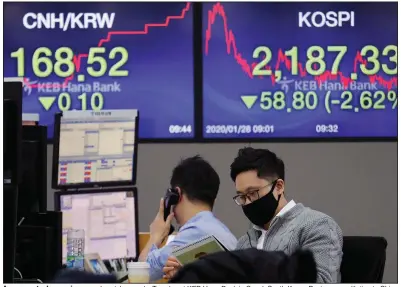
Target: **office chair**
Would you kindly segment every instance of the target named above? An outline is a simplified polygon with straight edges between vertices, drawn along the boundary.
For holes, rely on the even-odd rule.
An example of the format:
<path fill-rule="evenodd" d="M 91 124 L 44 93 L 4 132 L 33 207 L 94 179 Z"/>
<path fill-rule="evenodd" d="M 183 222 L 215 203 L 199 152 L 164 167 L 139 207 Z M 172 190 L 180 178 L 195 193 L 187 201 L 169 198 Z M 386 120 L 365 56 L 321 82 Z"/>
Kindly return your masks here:
<path fill-rule="evenodd" d="M 349 236 L 345 236 L 343 239 L 343 257 L 341 267 L 341 283 L 382 283 L 383 276 L 386 258 L 386 254 L 387 242 L 385 238 L 381 237 L 350 236 Z"/>

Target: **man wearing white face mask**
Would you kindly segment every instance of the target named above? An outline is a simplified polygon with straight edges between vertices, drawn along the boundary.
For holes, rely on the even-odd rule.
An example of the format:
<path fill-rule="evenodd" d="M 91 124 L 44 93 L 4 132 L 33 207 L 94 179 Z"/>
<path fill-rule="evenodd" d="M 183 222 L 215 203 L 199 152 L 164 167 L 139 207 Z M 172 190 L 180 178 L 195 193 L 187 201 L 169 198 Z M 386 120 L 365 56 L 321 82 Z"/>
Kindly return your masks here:
<path fill-rule="evenodd" d="M 237 194 L 234 198 L 235 203 L 242 208 L 245 215 L 253 224 L 246 234 L 239 239 L 237 249 L 255 248 L 267 251 L 283 251 L 289 255 L 300 249 L 309 249 L 314 255 L 317 266 L 317 283 L 340 283 L 340 267 L 342 259 L 342 231 L 335 221 L 327 215 L 306 207 L 300 203 L 296 203 L 292 200 L 288 201 L 285 196 L 285 169 L 283 161 L 272 152 L 266 149 L 254 149 L 249 147 L 240 150 L 231 165 L 231 178 L 235 183 Z M 164 270 L 168 279 L 172 277 L 179 267 L 173 258 L 169 258 Z"/>

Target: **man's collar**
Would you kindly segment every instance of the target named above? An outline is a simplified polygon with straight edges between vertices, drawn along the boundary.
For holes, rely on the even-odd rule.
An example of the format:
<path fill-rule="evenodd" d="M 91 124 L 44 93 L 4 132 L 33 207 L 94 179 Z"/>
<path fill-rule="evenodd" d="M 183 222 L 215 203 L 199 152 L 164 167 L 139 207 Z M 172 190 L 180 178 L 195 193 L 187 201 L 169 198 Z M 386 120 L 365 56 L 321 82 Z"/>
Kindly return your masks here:
<path fill-rule="evenodd" d="M 199 212 L 192 217 L 184 224 L 178 229 L 186 228 L 185 227 L 194 223 L 200 220 L 204 220 L 209 219 L 209 218 L 214 216 L 215 215 L 211 212 L 213 211 L 203 211 Z"/>
<path fill-rule="evenodd" d="M 294 207 L 296 206 L 296 204 L 294 200 L 292 200 L 286 204 L 275 217 L 281 217 L 285 215 L 288 212 Z M 253 224 L 253 228 L 260 231 L 267 231 L 264 228 L 254 225 Z"/>
<path fill-rule="evenodd" d="M 292 200 L 286 204 L 280 211 L 276 216 L 279 217 L 283 216 L 283 215 L 289 211 L 294 207 L 295 207 L 296 204 L 294 200 Z"/>

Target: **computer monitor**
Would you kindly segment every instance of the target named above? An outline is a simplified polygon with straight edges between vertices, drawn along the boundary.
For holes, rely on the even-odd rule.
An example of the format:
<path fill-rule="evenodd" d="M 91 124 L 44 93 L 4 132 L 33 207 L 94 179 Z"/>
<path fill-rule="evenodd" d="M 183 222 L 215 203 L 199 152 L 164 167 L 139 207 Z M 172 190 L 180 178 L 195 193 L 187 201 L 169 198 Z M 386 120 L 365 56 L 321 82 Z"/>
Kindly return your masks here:
<path fill-rule="evenodd" d="M 23 113 L 22 116 L 22 125 L 25 126 L 37 126 L 39 123 L 40 118 L 39 114 L 27 113 Z"/>
<path fill-rule="evenodd" d="M 13 283 L 14 279 L 15 247 L 17 212 L 18 188 L 20 181 L 20 167 L 22 114 L 22 82 L 4 81 L 3 102 L 3 191 L 3 216 L 4 220 L 3 225 L 3 283 Z"/>
<path fill-rule="evenodd" d="M 18 213 L 19 219 L 23 216 L 32 212 L 45 212 L 47 209 L 47 127 L 43 126 L 22 126 L 22 146 L 21 169 L 21 182 L 19 187 L 18 206 Z"/>
<path fill-rule="evenodd" d="M 66 263 L 67 245 L 67 235 L 69 230 L 75 229 L 81 229 L 85 231 L 85 254 L 98 253 L 103 260 L 108 260 L 124 258 L 130 258 L 137 259 L 139 246 L 138 225 L 137 191 L 135 187 L 114 189 L 86 191 L 84 192 L 75 191 L 71 192 L 55 192 L 55 205 L 56 209 L 62 212 L 63 222 L 63 237 L 62 241 L 63 263 Z"/>
<path fill-rule="evenodd" d="M 50 228 L 53 234 L 51 237 L 51 254 L 50 259 L 51 263 L 47 266 L 42 266 L 48 275 L 46 278 L 53 278 L 57 271 L 61 270 L 62 264 L 62 221 L 62 213 L 59 211 L 47 211 L 45 212 L 37 212 L 28 214 L 24 218 L 19 221 L 19 226 L 23 226 L 44 227 Z M 17 242 L 18 245 L 21 242 Z"/>
<path fill-rule="evenodd" d="M 135 185 L 136 179 L 138 120 L 138 110 L 114 110 L 101 112 L 83 111 L 71 111 L 56 115 L 55 122 L 52 183 L 53 188 L 61 190 L 74 188 Z"/>
<path fill-rule="evenodd" d="M 20 168 L 21 146 L 22 113 L 22 82 L 4 82 L 3 114 L 3 142 L 4 146 L 3 151 L 3 166 L 4 176 L 3 180 L 4 184 L 9 184 L 18 185 L 20 181 Z"/>
<path fill-rule="evenodd" d="M 24 279 L 39 279 L 45 282 L 50 282 L 62 267 L 62 216 L 61 212 L 55 211 L 49 211 L 41 213 L 33 213 L 27 214 L 24 218 L 19 221 L 17 241 L 16 267 L 23 275 Z"/>
<path fill-rule="evenodd" d="M 41 281 L 48 282 L 52 279 L 48 270 L 52 268 L 53 245 L 52 238 L 53 233 L 51 228 L 40 226 L 18 226 L 17 230 L 16 261 L 15 265 L 25 279 L 40 279 Z M 54 276 L 55 272 L 51 275 Z"/>
<path fill-rule="evenodd" d="M 16 237 L 17 215 L 17 201 L 18 189 L 16 185 L 3 184 L 3 247 L 3 283 L 13 283 L 14 279 L 15 254 L 16 244 Z"/>

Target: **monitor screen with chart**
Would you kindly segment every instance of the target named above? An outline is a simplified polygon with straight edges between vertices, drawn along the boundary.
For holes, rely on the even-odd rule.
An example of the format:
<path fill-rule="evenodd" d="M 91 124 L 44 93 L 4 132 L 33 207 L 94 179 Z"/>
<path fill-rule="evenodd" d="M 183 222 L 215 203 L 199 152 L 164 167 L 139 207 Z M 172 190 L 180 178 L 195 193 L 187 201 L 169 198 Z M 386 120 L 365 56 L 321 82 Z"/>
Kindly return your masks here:
<path fill-rule="evenodd" d="M 114 111 L 91 112 L 89 111 L 76 111 L 66 112 L 62 114 L 56 115 L 56 136 L 53 153 L 53 187 L 60 189 L 77 186 L 81 187 L 111 185 L 127 185 L 134 184 L 136 176 L 138 110 L 118 110 Z"/>
<path fill-rule="evenodd" d="M 4 3 L 4 47 L 3 52 L 5 76 L 23 78 L 24 87 L 23 96 L 23 113 L 40 113 L 40 125 L 48 126 L 48 138 L 53 140 L 54 113 L 75 110 L 89 110 L 98 111 L 114 109 L 139 109 L 142 116 L 139 139 L 158 140 L 190 139 L 194 137 L 194 104 L 193 3 L 187 2 L 78 2 L 49 1 L 51 2 L 12 2 Z"/>
<path fill-rule="evenodd" d="M 398 11 L 396 2 L 290 2 L 204 2 L 203 10 L 203 137 L 210 139 L 291 139 L 320 140 L 326 138 L 342 139 L 346 140 L 352 138 L 380 139 L 397 137 L 398 91 L 397 53 L 398 49 Z"/>
<path fill-rule="evenodd" d="M 75 193 L 75 194 L 56 193 L 56 208 L 62 212 L 63 224 L 63 240 L 62 244 L 63 256 L 63 262 L 66 262 L 67 248 L 67 235 L 69 230 L 84 230 L 85 238 L 85 254 L 97 253 L 102 260 L 118 259 L 123 258 L 136 258 L 138 254 L 137 246 L 138 238 L 136 191 L 125 190 L 117 191 L 107 191 Z"/>

